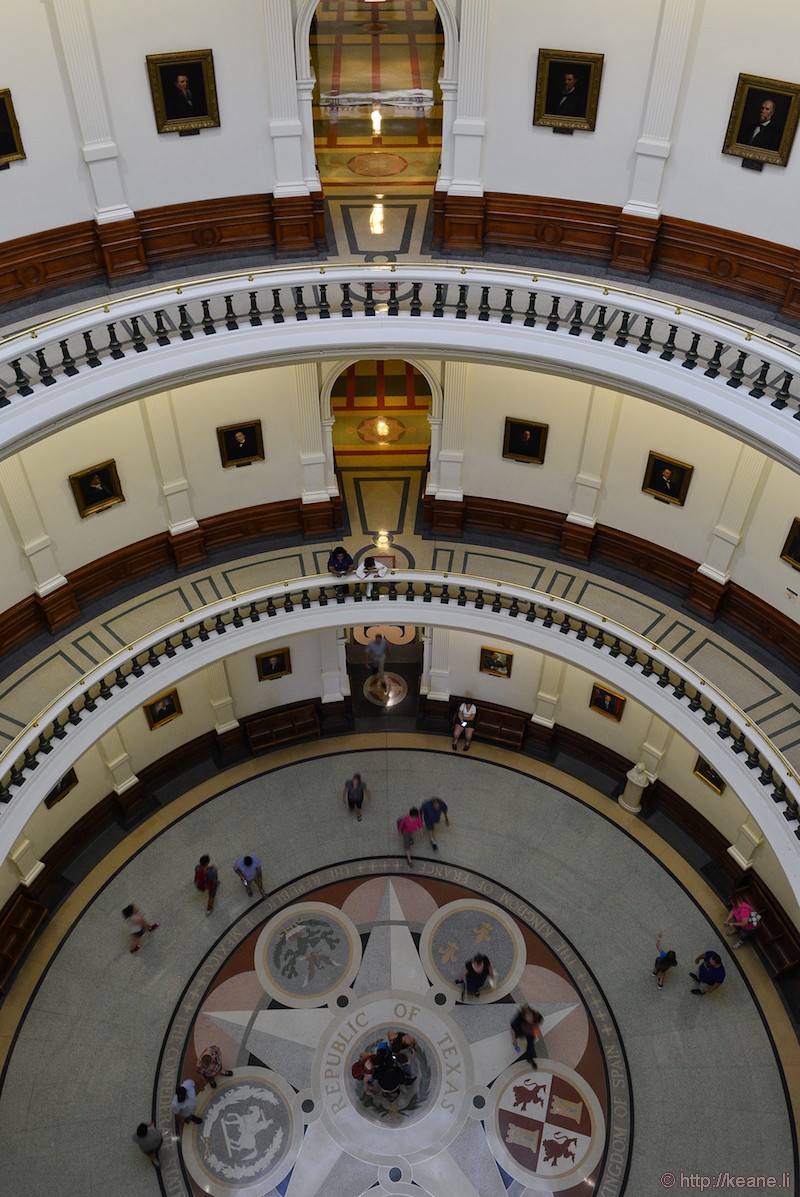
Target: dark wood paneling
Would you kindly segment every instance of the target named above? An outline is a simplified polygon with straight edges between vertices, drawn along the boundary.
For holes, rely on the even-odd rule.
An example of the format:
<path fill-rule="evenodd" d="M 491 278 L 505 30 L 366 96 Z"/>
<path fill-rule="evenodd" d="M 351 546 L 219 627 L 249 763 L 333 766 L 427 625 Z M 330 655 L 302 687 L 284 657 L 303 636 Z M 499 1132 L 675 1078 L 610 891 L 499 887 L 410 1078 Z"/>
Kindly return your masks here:
<path fill-rule="evenodd" d="M 109 280 L 148 272 L 148 267 L 145 251 L 138 222 L 135 218 L 96 225 L 96 233 L 103 259 L 106 274 Z"/>
<path fill-rule="evenodd" d="M 271 535 L 302 534 L 302 521 L 299 500 L 294 499 L 218 514 L 200 522 L 209 551 L 243 541 L 258 539 Z"/>
<path fill-rule="evenodd" d="M 798 262 L 798 250 L 716 227 L 664 216 L 653 260 L 655 270 L 677 275 L 682 278 L 720 287 L 780 305 L 783 301 L 789 282 Z"/>
<path fill-rule="evenodd" d="M 645 576 L 665 590 L 685 596 L 694 576 L 698 563 L 672 551 L 664 546 L 603 525 L 597 525 L 590 561 L 602 561 Z"/>
<path fill-rule="evenodd" d="M 556 545 L 560 543 L 562 527 L 565 517 L 562 513 L 482 496 L 464 496 L 464 530 L 498 532 L 531 540 Z"/>
<path fill-rule="evenodd" d="M 451 251 L 468 252 L 478 252 L 482 250 L 485 237 L 485 197 L 454 195 L 445 196 L 443 208 L 438 212 L 437 227 L 441 229 L 441 247 Z"/>
<path fill-rule="evenodd" d="M 78 600 L 82 605 L 127 583 L 131 578 L 143 576 L 172 565 L 168 533 L 162 533 L 127 546 L 83 566 L 68 575 L 68 580 Z"/>
<path fill-rule="evenodd" d="M 136 213 L 149 265 L 171 260 L 190 259 L 195 256 L 270 248 L 276 244 L 271 195 L 248 195 L 214 199 L 147 209 Z"/>
<path fill-rule="evenodd" d="M 646 274 L 650 272 L 661 225 L 660 219 L 649 219 L 620 213 L 617 219 L 617 225 L 612 248 L 611 265 L 618 269 L 634 273 Z"/>
<path fill-rule="evenodd" d="M 618 208 L 564 199 L 491 192 L 486 194 L 484 238 L 485 246 L 533 249 L 570 254 L 608 261 L 611 256 L 620 213 Z"/>
<path fill-rule="evenodd" d="M 0 244 L 0 303 L 32 297 L 60 287 L 71 287 L 105 277 L 102 253 L 96 234 L 96 226 L 91 220 L 30 235 Z"/>
<path fill-rule="evenodd" d="M 4 652 L 8 652 L 48 627 L 46 616 L 38 601 L 36 596 L 30 596 L 0 614 L 0 643 Z"/>
<path fill-rule="evenodd" d="M 777 610 L 754 594 L 731 582 L 720 608 L 720 614 L 761 642 L 766 643 L 782 657 L 796 667 L 800 667 L 800 627 L 791 617 Z"/>
<path fill-rule="evenodd" d="M 317 247 L 317 224 L 312 197 L 307 196 L 294 196 L 274 197 L 272 201 L 274 222 L 274 234 L 276 249 L 280 252 L 314 252 Z"/>

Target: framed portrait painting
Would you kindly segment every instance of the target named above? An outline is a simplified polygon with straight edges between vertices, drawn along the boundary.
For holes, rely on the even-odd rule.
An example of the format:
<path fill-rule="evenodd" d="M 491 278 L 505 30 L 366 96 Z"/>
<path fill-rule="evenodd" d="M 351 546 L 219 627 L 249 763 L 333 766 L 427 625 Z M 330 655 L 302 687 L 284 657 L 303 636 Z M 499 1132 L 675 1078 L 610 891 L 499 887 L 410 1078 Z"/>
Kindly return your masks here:
<path fill-rule="evenodd" d="M 148 703 L 143 708 L 150 730 L 155 730 L 183 714 L 178 694 L 175 688 L 159 695 Z"/>
<path fill-rule="evenodd" d="M 800 518 L 794 517 L 790 530 L 783 547 L 781 554 L 781 559 L 787 562 L 795 569 L 800 570 Z"/>
<path fill-rule="evenodd" d="M 604 55 L 600 54 L 549 49 L 539 49 L 533 121 L 534 126 L 550 127 L 557 131 L 570 132 L 575 130 L 590 131 L 595 129 Z"/>
<path fill-rule="evenodd" d="M 217 435 L 221 461 L 224 468 L 238 467 L 264 460 L 264 453 L 261 421 L 248 421 L 217 428 Z"/>
<path fill-rule="evenodd" d="M 67 772 L 45 798 L 45 808 L 50 809 L 63 799 L 69 792 L 77 786 L 78 782 L 77 775 L 74 768 L 70 768 Z"/>
<path fill-rule="evenodd" d="M 291 674 L 291 668 L 290 651 L 288 647 L 274 649 L 267 653 L 261 654 L 256 657 L 259 681 L 270 680 Z"/>
<path fill-rule="evenodd" d="M 0 90 L 0 168 L 4 168 L 13 161 L 24 160 L 26 155 L 23 147 L 10 90 L 6 88 Z"/>
<path fill-rule="evenodd" d="M 531 464 L 542 464 L 544 461 L 549 425 L 531 422 L 508 417 L 505 421 L 503 448 L 503 458 Z"/>
<path fill-rule="evenodd" d="M 621 720 L 627 700 L 622 696 L 596 683 L 592 687 L 589 705 L 591 709 L 617 722 Z"/>
<path fill-rule="evenodd" d="M 700 756 L 698 756 L 693 773 L 718 794 L 722 794 L 726 787 L 726 783 L 718 773 Z"/>
<path fill-rule="evenodd" d="M 157 129 L 158 133 L 195 133 L 204 128 L 220 127 L 212 50 L 206 49 L 148 55 L 146 61 Z"/>
<path fill-rule="evenodd" d="M 663 502 L 679 506 L 684 506 L 694 467 L 650 450 L 642 486 L 642 491 Z"/>
<path fill-rule="evenodd" d="M 84 518 L 125 501 L 118 474 L 115 461 L 112 459 L 69 476 L 69 480 L 80 516 Z"/>
<path fill-rule="evenodd" d="M 513 654 L 504 651 L 482 646 L 480 653 L 480 672 L 503 678 L 510 678 L 513 659 Z"/>
<path fill-rule="evenodd" d="M 785 167 L 788 162 L 800 115 L 800 85 L 758 76 L 739 74 L 722 151 L 759 166 L 764 163 Z"/>

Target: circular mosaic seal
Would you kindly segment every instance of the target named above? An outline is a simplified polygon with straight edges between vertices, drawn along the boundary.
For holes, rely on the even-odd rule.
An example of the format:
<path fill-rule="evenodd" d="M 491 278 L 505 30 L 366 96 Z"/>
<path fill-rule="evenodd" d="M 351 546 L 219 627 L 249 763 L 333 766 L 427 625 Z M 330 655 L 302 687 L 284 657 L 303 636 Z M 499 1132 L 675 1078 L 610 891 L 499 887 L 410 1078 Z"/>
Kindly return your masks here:
<path fill-rule="evenodd" d="M 406 170 L 408 166 L 408 161 L 399 155 L 379 152 L 356 155 L 348 161 L 347 166 L 350 171 L 360 176 L 389 176 L 399 174 Z"/>
<path fill-rule="evenodd" d="M 424 926 L 420 941 L 420 954 L 429 976 L 434 983 L 453 985 L 465 962 L 479 953 L 488 956 L 495 973 L 494 989 L 487 985 L 482 989 L 482 997 L 495 999 L 505 996 L 517 985 L 525 965 L 526 953 L 524 940 L 515 921 L 494 904 L 474 899 L 464 899 L 444 905 Z"/>
<path fill-rule="evenodd" d="M 203 1191 L 218 1197 L 229 1197 L 232 1191 L 267 1193 L 290 1171 L 297 1157 L 302 1139 L 303 1127 L 294 1090 L 280 1076 L 262 1069 L 238 1069 L 232 1078 L 219 1079 L 217 1089 L 204 1089 L 198 1109 L 203 1118 L 202 1125 L 187 1124 L 182 1133 L 182 1150 L 186 1167 L 190 1175 Z"/>
<path fill-rule="evenodd" d="M 352 983 L 361 961 L 361 941 L 357 930 L 351 920 L 335 907 L 320 903 L 300 903 L 268 922 L 260 933 L 255 948 L 254 968 L 264 990 L 289 1007 L 298 1008 L 318 1006 Z"/>
<path fill-rule="evenodd" d="M 377 674 L 370 675 L 365 681 L 363 687 L 363 693 L 365 698 L 374 705 L 386 708 L 390 708 L 396 706 L 404 700 L 408 692 L 407 684 L 402 677 L 395 673 L 386 670 L 383 687 Z"/>
<path fill-rule="evenodd" d="M 591 1173 L 603 1153 L 605 1138 L 605 1123 L 597 1097 L 584 1079 L 571 1069 L 550 1060 L 540 1060 L 536 1071 L 516 1071 L 496 1089 L 493 1121 L 486 1124 L 487 1137 L 492 1142 L 500 1165 L 515 1178 L 538 1192 L 540 1184 L 547 1190 L 556 1191 L 569 1188 Z"/>

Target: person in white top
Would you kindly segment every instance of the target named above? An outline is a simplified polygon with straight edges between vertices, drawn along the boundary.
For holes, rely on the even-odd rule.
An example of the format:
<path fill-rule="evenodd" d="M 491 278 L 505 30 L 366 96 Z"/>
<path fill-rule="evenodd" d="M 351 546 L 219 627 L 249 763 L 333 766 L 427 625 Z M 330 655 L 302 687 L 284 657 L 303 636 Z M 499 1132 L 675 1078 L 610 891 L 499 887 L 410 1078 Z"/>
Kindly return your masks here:
<path fill-rule="evenodd" d="M 196 1115 L 197 1096 L 194 1082 L 187 1078 L 177 1088 L 176 1092 L 171 1101 L 171 1108 L 175 1116 L 183 1123 L 191 1122 L 202 1125 L 202 1119 Z"/>
<path fill-rule="evenodd" d="M 464 740 L 464 751 L 468 751 L 473 737 L 477 713 L 477 708 L 471 700 L 467 699 L 459 706 L 453 728 L 453 741 L 452 746 L 453 750 L 457 750 L 458 741 L 463 732 Z"/>
<path fill-rule="evenodd" d="M 362 580 L 374 577 L 379 579 L 384 577 L 388 571 L 387 567 L 384 563 L 379 561 L 373 556 L 366 556 L 358 565 L 355 571 L 355 575 L 358 579 Z M 371 581 L 367 581 L 366 590 L 366 597 L 370 597 L 372 593 L 373 585 Z"/>

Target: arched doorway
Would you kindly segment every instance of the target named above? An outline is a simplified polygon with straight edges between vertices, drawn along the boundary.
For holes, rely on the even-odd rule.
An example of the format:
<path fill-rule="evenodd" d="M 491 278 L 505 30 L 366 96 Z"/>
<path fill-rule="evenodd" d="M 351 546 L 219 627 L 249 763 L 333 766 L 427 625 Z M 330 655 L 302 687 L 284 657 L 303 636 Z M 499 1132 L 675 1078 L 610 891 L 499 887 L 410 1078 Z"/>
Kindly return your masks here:
<path fill-rule="evenodd" d="M 371 194 L 400 189 L 421 188 L 431 195 L 439 171 L 442 142 L 442 94 L 439 84 L 444 55 L 444 32 L 434 0 L 383 0 L 319 0 L 311 23 L 309 49 L 315 83 L 313 94 L 314 141 L 320 180 L 329 197 L 332 189 L 348 188 Z"/>

